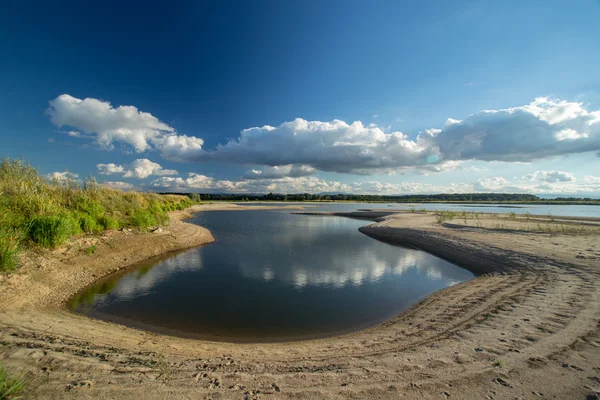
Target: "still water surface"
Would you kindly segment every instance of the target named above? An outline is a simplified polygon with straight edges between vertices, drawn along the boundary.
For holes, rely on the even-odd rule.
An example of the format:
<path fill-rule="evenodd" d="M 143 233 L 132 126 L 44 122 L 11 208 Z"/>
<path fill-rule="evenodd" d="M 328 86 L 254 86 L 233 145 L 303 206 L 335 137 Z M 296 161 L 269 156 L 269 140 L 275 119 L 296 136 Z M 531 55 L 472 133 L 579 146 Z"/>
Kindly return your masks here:
<path fill-rule="evenodd" d="M 600 218 L 600 205 L 579 205 L 575 204 L 571 205 L 535 204 L 476 204 L 426 203 L 411 204 L 401 203 L 358 203 L 342 202 L 338 203 L 334 202 L 328 203 L 300 203 L 288 202 L 284 203 L 266 202 L 237 203 L 237 204 L 256 207 L 278 205 L 295 205 L 304 207 L 308 210 L 313 211 L 340 212 L 349 212 L 361 209 L 408 210 L 412 208 L 419 209 L 425 209 L 429 211 L 447 210 L 454 211 L 464 211 L 482 213 L 508 213 L 513 212 L 517 214 L 521 214 L 528 213 L 536 215 L 591 217 Z"/>
<path fill-rule="evenodd" d="M 214 243 L 161 259 L 152 260 L 124 273 L 101 281 L 71 299 L 70 305 L 73 310 L 93 317 L 171 334 L 216 340 L 244 342 L 283 341 L 330 336 L 369 327 L 393 317 L 432 292 L 472 278 L 470 272 L 426 253 L 380 242 L 358 232 L 358 228 L 369 222 L 340 217 L 295 215 L 285 211 L 253 211 L 200 212 L 190 221 L 210 229 L 216 239 Z"/>

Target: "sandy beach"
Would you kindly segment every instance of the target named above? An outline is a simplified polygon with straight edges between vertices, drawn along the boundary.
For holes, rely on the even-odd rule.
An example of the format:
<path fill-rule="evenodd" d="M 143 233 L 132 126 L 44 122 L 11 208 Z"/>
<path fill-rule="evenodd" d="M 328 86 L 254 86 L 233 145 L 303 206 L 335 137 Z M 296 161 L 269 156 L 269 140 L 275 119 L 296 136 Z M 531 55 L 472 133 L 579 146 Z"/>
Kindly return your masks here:
<path fill-rule="evenodd" d="M 29 383 L 27 398 L 161 399 L 168 398 L 240 399 L 244 398 L 369 399 L 407 398 L 512 399 L 552 398 L 561 399 L 596 398 L 600 393 L 600 237 L 597 220 L 562 218 L 558 221 L 511 219 L 500 216 L 476 221 L 456 220 L 439 223 L 432 213 L 397 212 L 386 210 L 335 214 L 340 216 L 366 219 L 361 232 L 379 240 L 417 248 L 467 268 L 478 275 L 475 279 L 434 293 L 398 316 L 378 326 L 343 336 L 309 341 L 269 344 L 234 344 L 191 340 L 146 332 L 73 314 L 63 304 L 74 294 L 99 278 L 155 256 L 213 242 L 214 238 L 208 230 L 182 221 L 198 211 L 246 209 L 242 206 L 227 203 L 196 206 L 183 212 L 172 212 L 170 225 L 156 232 L 111 231 L 101 236 L 80 238 L 54 251 L 29 251 L 24 256 L 21 270 L 0 280 L 0 362 L 12 370 L 23 370 Z M 84 254 L 80 249 L 93 243 L 99 250 L 93 255 Z M 552 225 L 561 223 L 569 227 L 553 230 Z M 295 206 L 271 206 L 295 211 Z M 548 231 L 535 231 L 540 222 Z"/>

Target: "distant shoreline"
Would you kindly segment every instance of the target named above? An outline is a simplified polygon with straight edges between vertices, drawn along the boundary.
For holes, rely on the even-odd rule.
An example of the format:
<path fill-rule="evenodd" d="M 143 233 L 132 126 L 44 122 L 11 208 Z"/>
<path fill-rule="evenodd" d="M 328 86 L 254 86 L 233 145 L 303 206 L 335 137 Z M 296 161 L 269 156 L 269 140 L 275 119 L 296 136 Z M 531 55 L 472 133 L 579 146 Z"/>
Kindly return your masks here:
<path fill-rule="evenodd" d="M 317 204 L 328 203 L 355 203 L 394 204 L 408 205 L 415 204 L 463 204 L 486 205 L 491 206 L 497 204 L 505 208 L 521 208 L 517 205 L 585 205 L 600 206 L 600 200 L 584 201 L 556 201 L 552 200 L 536 201 L 443 201 L 439 200 L 433 201 L 408 201 L 366 200 L 307 200 L 303 201 L 297 200 L 269 200 L 265 199 L 244 201 L 242 200 L 216 199 L 202 200 L 207 202 L 222 203 L 234 203 L 242 205 L 245 203 L 299 203 L 308 204 L 313 203 Z M 516 206 L 510 206 L 514 204 Z"/>

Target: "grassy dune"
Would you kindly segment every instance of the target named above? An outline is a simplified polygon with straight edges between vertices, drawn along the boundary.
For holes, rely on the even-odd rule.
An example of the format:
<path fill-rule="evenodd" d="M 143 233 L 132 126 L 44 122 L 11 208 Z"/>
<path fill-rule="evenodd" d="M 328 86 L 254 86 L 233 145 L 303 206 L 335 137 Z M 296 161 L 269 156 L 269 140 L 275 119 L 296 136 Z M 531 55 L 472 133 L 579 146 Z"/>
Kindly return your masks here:
<path fill-rule="evenodd" d="M 3 159 L 0 165 L 0 271 L 9 271 L 18 268 L 18 253 L 26 246 L 36 246 L 47 248 L 55 248 L 71 237 L 85 233 L 99 233 L 106 230 L 124 227 L 146 230 L 150 227 L 159 226 L 168 222 L 167 211 L 181 210 L 195 203 L 190 197 L 179 195 L 160 195 L 152 193 L 127 192 L 101 187 L 92 176 L 83 182 L 72 179 L 49 181 L 39 174 L 38 170 L 22 160 Z"/>

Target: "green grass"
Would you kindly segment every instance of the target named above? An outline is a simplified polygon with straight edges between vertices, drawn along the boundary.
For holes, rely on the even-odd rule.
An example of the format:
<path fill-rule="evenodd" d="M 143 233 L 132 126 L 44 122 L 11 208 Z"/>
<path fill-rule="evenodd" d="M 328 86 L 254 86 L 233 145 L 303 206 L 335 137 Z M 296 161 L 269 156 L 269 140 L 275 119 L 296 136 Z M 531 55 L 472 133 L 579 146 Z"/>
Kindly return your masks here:
<path fill-rule="evenodd" d="M 29 224 L 29 239 L 43 247 L 50 248 L 54 248 L 62 244 L 72 235 L 76 233 L 77 229 L 72 219 L 67 216 L 51 215 L 47 216 L 41 216 L 33 218 Z"/>
<path fill-rule="evenodd" d="M 456 212 L 450 211 L 438 211 L 436 214 L 437 224 L 441 224 L 445 221 L 449 220 L 453 220 L 458 215 Z"/>
<path fill-rule="evenodd" d="M 87 255 L 91 255 L 95 254 L 97 250 L 97 246 L 96 245 L 92 245 L 85 249 L 85 251 Z"/>
<path fill-rule="evenodd" d="M 0 400 L 14 400 L 22 398 L 25 390 L 25 380 L 21 377 L 17 378 L 9 376 L 7 372 L 4 368 L 0 366 Z"/>
<path fill-rule="evenodd" d="M 0 271 L 11 271 L 17 269 L 19 252 L 25 247 L 38 246 L 44 248 L 56 248 L 72 237 L 81 234 L 96 234 L 108 230 L 124 227 L 145 230 L 151 227 L 157 227 L 168 223 L 168 211 L 182 210 L 198 202 L 198 196 L 172 195 L 159 195 L 154 193 L 124 192 L 103 187 L 91 177 L 82 182 L 73 179 L 48 181 L 32 166 L 24 161 L 5 158 L 0 163 Z"/>

